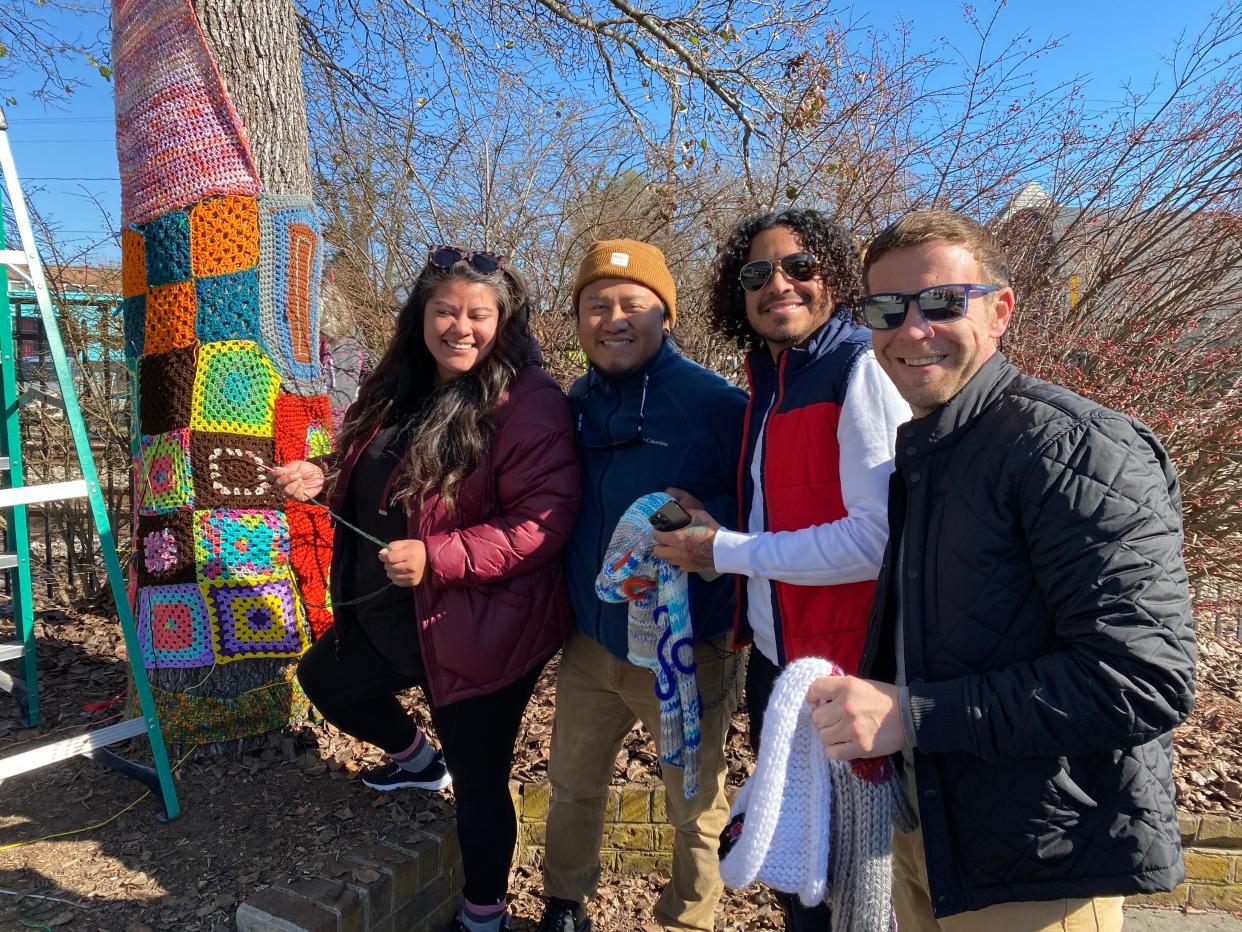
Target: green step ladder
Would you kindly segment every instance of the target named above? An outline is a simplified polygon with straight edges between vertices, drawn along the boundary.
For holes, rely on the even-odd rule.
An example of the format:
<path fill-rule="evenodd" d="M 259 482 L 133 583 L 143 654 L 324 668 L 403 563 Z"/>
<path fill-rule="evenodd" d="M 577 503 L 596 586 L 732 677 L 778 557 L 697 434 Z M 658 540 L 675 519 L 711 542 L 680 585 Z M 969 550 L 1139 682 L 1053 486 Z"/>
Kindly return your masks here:
<path fill-rule="evenodd" d="M 7 488 L 0 488 L 0 508 L 7 516 L 9 552 L 0 554 L 0 571 L 15 571 L 16 579 L 11 588 L 16 641 L 0 644 L 0 661 L 20 661 L 21 675 L 16 677 L 0 669 L 0 690 L 9 693 L 19 704 L 24 725 L 38 725 L 40 718 L 27 505 L 74 498 L 88 499 L 124 639 L 140 714 L 125 721 L 0 758 L 0 781 L 80 754 L 141 782 L 162 799 L 166 819 L 176 818 L 180 812 L 165 743 L 159 723 L 126 590 L 115 543 L 72 377 L 10 148 L 6 117 L 0 108 L 0 161 L 5 191 L 0 191 L 0 208 L 8 197 L 22 249 L 6 249 L 3 213 L 0 209 L 0 407 L 4 421 L 0 436 L 0 473 L 8 471 Z M 16 350 L 9 287 L 9 272 L 19 276 L 35 293 L 49 352 L 55 371 L 65 413 L 74 441 L 82 479 L 34 486 L 24 484 L 19 415 L 32 393 L 18 394 Z M 140 765 L 108 750 L 108 746 L 146 733 L 155 766 Z"/>

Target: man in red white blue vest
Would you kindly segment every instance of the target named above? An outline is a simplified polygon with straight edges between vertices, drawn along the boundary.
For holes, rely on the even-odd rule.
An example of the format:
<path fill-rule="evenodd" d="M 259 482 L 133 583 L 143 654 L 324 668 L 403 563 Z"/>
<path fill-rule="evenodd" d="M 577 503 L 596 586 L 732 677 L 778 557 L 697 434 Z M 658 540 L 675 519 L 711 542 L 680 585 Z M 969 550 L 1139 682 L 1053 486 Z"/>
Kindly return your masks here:
<path fill-rule="evenodd" d="M 734 646 L 753 641 L 746 681 L 752 745 L 757 749 L 765 709 L 776 677 L 787 663 L 804 656 L 825 657 L 854 672 L 861 656 L 869 609 L 888 534 L 887 491 L 898 425 L 910 418 L 910 409 L 876 361 L 868 332 L 852 317 L 862 282 L 856 245 L 844 228 L 817 210 L 788 210 L 752 217 L 735 230 L 721 251 L 711 309 L 714 325 L 745 350 L 750 396 L 739 476 L 738 530 L 722 528 L 681 490 L 668 490 L 693 512 L 695 523 L 685 530 L 656 535 L 656 555 L 699 573 L 734 573 L 739 577 L 739 605 Z M 782 894 L 788 930 L 826 928 L 826 906 L 809 910 Z"/>

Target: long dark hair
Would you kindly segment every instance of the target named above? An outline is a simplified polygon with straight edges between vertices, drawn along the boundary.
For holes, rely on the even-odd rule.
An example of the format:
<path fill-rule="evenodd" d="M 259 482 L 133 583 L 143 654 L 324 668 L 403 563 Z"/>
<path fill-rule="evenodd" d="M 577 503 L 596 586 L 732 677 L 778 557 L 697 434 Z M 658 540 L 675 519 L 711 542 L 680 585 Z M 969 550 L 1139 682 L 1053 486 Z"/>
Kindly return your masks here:
<path fill-rule="evenodd" d="M 397 319 L 395 335 L 374 371 L 364 381 L 341 431 L 337 446 L 343 453 L 358 443 L 365 443 L 383 424 L 411 418 L 415 421 L 394 500 L 437 492 L 450 512 L 455 506 L 455 495 L 462 481 L 478 467 L 491 443 L 495 429 L 490 417 L 520 369 L 534 361 L 528 323 L 531 299 L 528 286 L 516 271 L 507 267 L 488 275 L 480 274 L 464 260 L 447 269 L 429 264 L 422 269 Z M 452 280 L 486 284 L 494 290 L 499 314 L 495 342 L 491 352 L 473 369 L 444 384 L 435 385 L 436 362 L 424 340 L 425 307 L 442 285 Z"/>
<path fill-rule="evenodd" d="M 713 327 L 745 350 L 762 349 L 766 343 L 750 326 L 746 316 L 744 295 L 738 280 L 738 272 L 747 261 L 753 239 L 763 231 L 780 226 L 788 227 L 797 235 L 804 249 L 816 256 L 824 285 L 836 302 L 835 315 L 851 317 L 861 293 L 861 268 L 857 246 L 845 227 L 820 211 L 808 209 L 788 209 L 753 216 L 738 226 L 720 250 L 711 295 L 709 314 Z"/>

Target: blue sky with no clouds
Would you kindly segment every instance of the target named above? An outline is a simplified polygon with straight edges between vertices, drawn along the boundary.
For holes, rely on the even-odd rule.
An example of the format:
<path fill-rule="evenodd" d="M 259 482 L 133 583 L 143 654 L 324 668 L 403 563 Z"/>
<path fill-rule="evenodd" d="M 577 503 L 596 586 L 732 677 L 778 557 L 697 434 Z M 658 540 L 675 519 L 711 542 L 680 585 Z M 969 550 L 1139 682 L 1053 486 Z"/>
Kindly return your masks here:
<path fill-rule="evenodd" d="M 1145 87 L 1165 70 L 1161 61 L 1181 32 L 1197 33 L 1220 4 L 1214 0 L 1135 0 L 1125 5 L 1097 0 L 1011 0 L 1000 12 L 992 41 L 999 44 L 1026 30 L 1036 38 L 1061 37 L 1061 46 L 1037 62 L 1036 77 L 1043 87 L 1083 77 L 1089 105 L 1107 106 L 1122 99 L 1122 83 L 1128 80 Z M 111 85 L 83 63 L 87 86 L 76 93 L 66 107 L 47 110 L 29 98 L 30 82 L 10 91 L 20 103 L 6 108 L 15 158 L 29 199 L 57 227 L 57 238 L 69 252 L 103 240 L 118 221 L 120 197 L 113 134 Z M 911 28 L 914 48 L 929 48 L 943 39 L 949 44 L 972 49 L 977 40 L 971 28 L 965 24 L 960 3 L 874 0 L 854 7 L 854 16 L 864 24 L 887 30 L 901 17 Z M 119 262 L 119 250 L 106 244 L 91 253 L 94 261 Z M 65 24 L 74 34 L 107 26 L 102 19 L 97 23 L 77 21 Z M 993 7 L 979 3 L 980 16 Z"/>

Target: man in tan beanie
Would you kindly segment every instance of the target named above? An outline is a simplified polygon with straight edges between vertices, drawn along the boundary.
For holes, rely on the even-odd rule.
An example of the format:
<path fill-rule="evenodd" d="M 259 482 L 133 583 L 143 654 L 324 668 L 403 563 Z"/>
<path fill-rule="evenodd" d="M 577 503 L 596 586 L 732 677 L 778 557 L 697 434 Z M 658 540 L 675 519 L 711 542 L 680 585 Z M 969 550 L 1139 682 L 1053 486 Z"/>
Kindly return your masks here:
<path fill-rule="evenodd" d="M 662 731 L 654 672 L 629 661 L 627 607 L 599 600 L 594 587 L 613 531 L 624 512 L 641 496 L 673 486 L 693 494 L 720 521 L 736 515 L 736 476 L 747 397 L 741 390 L 681 355 L 669 335 L 677 314 L 676 287 L 660 250 L 649 244 L 623 239 L 593 243 L 581 265 L 573 292 L 579 340 L 590 366 L 569 390 L 581 459 L 583 494 L 577 523 L 563 558 L 577 623 L 560 661 L 549 773 L 552 797 L 547 823 L 544 887 L 548 899 L 539 932 L 586 932 L 592 928 L 585 904 L 596 892 L 609 783 L 624 737 L 638 720 L 653 737 Z M 724 737 L 738 698 L 738 659 L 726 646 L 735 606 L 733 584 L 690 576 L 689 598 L 697 682 L 701 700 L 698 792 L 684 797 L 681 767 L 662 766 L 668 820 L 674 829 L 672 877 L 654 909 L 655 920 L 671 932 L 705 932 L 714 928 L 714 914 L 722 888 L 718 867 L 718 837 L 726 821 Z"/>

